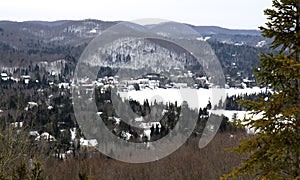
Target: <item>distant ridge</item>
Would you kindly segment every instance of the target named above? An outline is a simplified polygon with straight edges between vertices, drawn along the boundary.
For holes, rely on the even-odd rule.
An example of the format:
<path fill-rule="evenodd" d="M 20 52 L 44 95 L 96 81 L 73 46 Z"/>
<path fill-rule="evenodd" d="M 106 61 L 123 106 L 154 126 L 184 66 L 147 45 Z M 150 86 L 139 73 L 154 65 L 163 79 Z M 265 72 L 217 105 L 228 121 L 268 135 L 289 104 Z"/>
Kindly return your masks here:
<path fill-rule="evenodd" d="M 48 26 L 50 27 L 57 26 L 65 24 L 69 22 L 71 22 L 71 20 L 60 20 L 56 21 L 24 21 L 24 23 L 28 23 L 42 25 Z"/>
<path fill-rule="evenodd" d="M 259 36 L 261 35 L 261 31 L 259 30 L 252 30 L 246 29 L 248 30 L 240 29 L 230 29 L 224 28 L 217 26 L 196 26 L 188 24 L 185 24 L 191 27 L 201 34 L 218 34 L 235 35 L 252 35 Z"/>
<path fill-rule="evenodd" d="M 40 51 L 39 47 L 43 47 L 46 51 L 54 51 L 58 47 L 77 47 L 89 43 L 94 38 L 110 27 L 122 21 L 105 21 L 94 19 L 86 19 L 84 20 L 69 20 L 47 21 L 26 21 L 22 22 L 6 21 L 0 21 L 0 42 L 6 46 L 17 50 L 29 51 L 27 50 Z M 194 38 L 199 40 L 219 42 L 236 45 L 246 45 L 255 47 L 262 46 L 269 43 L 265 38 L 261 36 L 261 32 L 258 30 L 243 30 L 229 29 L 216 26 L 197 26 L 185 23 L 186 27 L 178 25 L 180 23 L 172 22 L 166 22 L 164 23 L 155 24 L 144 26 L 150 29 L 155 33 L 162 35 L 166 35 L 171 34 L 175 37 L 183 37 Z M 192 29 L 196 32 L 193 34 L 187 32 L 193 32 L 188 29 Z"/>

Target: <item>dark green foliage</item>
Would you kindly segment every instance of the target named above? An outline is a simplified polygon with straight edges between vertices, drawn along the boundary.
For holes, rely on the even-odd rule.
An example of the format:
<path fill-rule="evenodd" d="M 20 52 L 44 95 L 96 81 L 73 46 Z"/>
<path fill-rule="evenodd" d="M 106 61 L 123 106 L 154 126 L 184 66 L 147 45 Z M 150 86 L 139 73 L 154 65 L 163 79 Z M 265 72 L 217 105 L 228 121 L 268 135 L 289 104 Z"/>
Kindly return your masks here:
<path fill-rule="evenodd" d="M 300 78 L 300 40 L 300 0 L 273 0 L 273 5 L 274 9 L 266 9 L 265 13 L 268 17 L 269 22 L 265 23 L 267 27 L 261 27 L 262 33 L 265 37 L 273 38 L 272 49 L 279 48 L 279 53 L 274 52 L 266 54 L 262 53 L 260 56 L 261 65 L 255 71 L 259 84 L 269 88 L 273 93 L 269 94 L 267 98 L 259 97 L 254 100 L 250 100 L 240 101 L 247 110 L 253 110 L 253 115 L 260 116 L 256 119 L 251 118 L 237 121 L 237 126 L 252 128 L 255 133 L 248 138 L 243 139 L 240 145 L 231 150 L 245 158 L 242 164 L 229 174 L 224 176 L 225 178 L 248 174 L 257 179 L 300 179 Z"/>
<path fill-rule="evenodd" d="M 136 91 L 139 90 L 140 90 L 140 88 L 138 84 L 136 83 L 133 85 Z"/>
<path fill-rule="evenodd" d="M 299 42 L 300 37 L 299 26 L 299 0 L 273 0 L 273 5 L 274 9 L 267 9 L 264 11 L 267 16 L 268 14 L 268 20 L 269 20 L 266 24 L 267 27 L 261 27 L 262 35 L 269 38 L 275 38 L 272 44 L 270 47 L 273 49 L 280 47 L 281 53 L 287 50 L 292 56 L 297 48 L 299 52 L 300 40 Z"/>

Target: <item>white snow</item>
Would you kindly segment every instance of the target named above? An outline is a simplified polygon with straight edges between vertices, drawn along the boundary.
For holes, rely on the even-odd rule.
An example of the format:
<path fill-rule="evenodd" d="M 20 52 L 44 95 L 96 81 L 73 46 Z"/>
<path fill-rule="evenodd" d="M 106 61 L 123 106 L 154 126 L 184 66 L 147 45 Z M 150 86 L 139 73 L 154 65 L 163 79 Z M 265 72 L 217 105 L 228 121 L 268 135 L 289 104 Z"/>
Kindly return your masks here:
<path fill-rule="evenodd" d="M 116 117 L 114 117 L 114 118 L 116 122 L 116 124 L 120 124 L 121 119 Z"/>
<path fill-rule="evenodd" d="M 144 120 L 142 116 L 138 117 L 137 117 L 133 120 L 137 122 L 142 122 Z"/>
<path fill-rule="evenodd" d="M 69 89 L 70 88 L 70 84 L 68 83 L 59 83 L 58 86 L 60 88 L 64 88 L 67 89 L 65 88 Z"/>
<path fill-rule="evenodd" d="M 259 41 L 256 45 L 256 47 L 262 47 L 266 45 L 266 41 L 262 40 L 264 41 Z"/>
<path fill-rule="evenodd" d="M 197 37 L 196 40 L 202 41 L 206 41 L 212 38 L 209 36 L 206 37 Z"/>
<path fill-rule="evenodd" d="M 205 107 L 210 100 L 213 105 L 217 105 L 221 99 L 223 100 L 228 96 L 248 94 L 253 94 L 267 91 L 266 89 L 262 89 L 258 87 L 253 87 L 255 88 L 235 89 L 237 88 L 221 89 L 214 88 L 210 89 L 206 89 L 202 88 L 198 89 L 185 88 L 177 89 L 174 88 L 166 89 L 159 88 L 155 89 L 145 89 L 138 91 L 133 90 L 126 92 L 118 92 L 122 99 L 130 99 L 135 100 L 143 104 L 144 100 L 148 99 L 149 103 L 154 103 L 155 101 L 158 103 L 163 103 L 165 104 L 169 102 L 174 103 L 176 100 L 178 104 L 181 105 L 183 101 L 187 101 L 190 108 L 197 109 Z"/>
<path fill-rule="evenodd" d="M 39 136 L 39 135 L 38 131 L 30 131 L 29 134 L 31 136 Z"/>
<path fill-rule="evenodd" d="M 55 137 L 51 135 L 47 132 L 45 132 L 43 133 L 34 139 L 37 141 L 42 140 L 40 139 L 52 141 L 56 141 Z"/>
<path fill-rule="evenodd" d="M 153 125 L 154 128 L 158 125 L 159 128 L 161 128 L 161 126 L 160 122 L 147 122 L 145 123 L 141 123 L 139 126 L 144 129 L 150 129 Z"/>
<path fill-rule="evenodd" d="M 98 32 L 97 31 L 96 29 L 95 29 L 93 29 L 88 32 L 93 34 Z"/>
<path fill-rule="evenodd" d="M 144 134 L 143 132 L 144 136 L 146 136 L 149 141 L 151 138 L 151 130 L 149 129 L 145 130 L 144 129 Z"/>
<path fill-rule="evenodd" d="M 80 145 L 83 146 L 90 147 L 94 147 L 98 145 L 98 143 L 96 139 L 93 139 L 87 140 L 83 138 L 81 138 L 80 141 Z"/>
<path fill-rule="evenodd" d="M 71 136 L 71 140 L 74 141 L 76 137 L 76 128 L 71 128 L 73 129 L 70 129 Z"/>
<path fill-rule="evenodd" d="M 248 118 L 255 119 L 253 120 L 259 119 L 263 117 L 262 114 L 252 115 L 250 111 L 245 111 L 229 110 L 212 110 L 209 112 L 217 115 L 223 115 L 229 118 L 229 121 L 233 121 L 234 114 L 236 114 L 236 118 L 237 120 L 240 119 Z"/>
<path fill-rule="evenodd" d="M 16 128 L 22 128 L 24 123 L 22 122 L 15 122 L 10 124 L 12 125 L 12 126 Z"/>
<path fill-rule="evenodd" d="M 5 73 L 1 73 L 1 76 L 2 80 L 7 81 L 8 80 L 8 76 L 7 73 L 3 72 Z"/>
<path fill-rule="evenodd" d="M 103 114 L 103 112 L 97 112 L 96 114 L 99 116 Z"/>
<path fill-rule="evenodd" d="M 28 102 L 29 108 L 33 108 L 34 107 L 39 105 L 35 102 Z"/>
<path fill-rule="evenodd" d="M 245 89 L 232 88 L 226 89 L 226 92 L 228 96 L 239 95 L 249 94 L 253 94 L 258 93 L 265 92 L 268 90 L 265 88 L 254 87 L 252 88 L 243 88 Z"/>
<path fill-rule="evenodd" d="M 122 137 L 126 140 L 128 141 L 131 137 L 132 136 L 129 132 L 125 131 L 127 132 L 123 131 L 121 133 L 121 137 Z"/>

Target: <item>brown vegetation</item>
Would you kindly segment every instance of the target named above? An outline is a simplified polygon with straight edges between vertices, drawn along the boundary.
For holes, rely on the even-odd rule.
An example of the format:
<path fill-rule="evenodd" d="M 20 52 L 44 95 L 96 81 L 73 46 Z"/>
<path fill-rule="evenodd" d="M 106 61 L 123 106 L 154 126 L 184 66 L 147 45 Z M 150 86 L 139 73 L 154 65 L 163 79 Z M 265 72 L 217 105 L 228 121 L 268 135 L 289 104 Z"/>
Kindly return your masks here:
<path fill-rule="evenodd" d="M 117 179 L 218 179 L 222 174 L 227 173 L 241 162 L 236 154 L 230 153 L 224 149 L 235 146 L 239 143 L 239 139 L 245 136 L 244 131 L 237 131 L 233 133 L 218 133 L 212 141 L 205 148 L 201 149 L 198 148 L 199 137 L 192 137 L 179 149 L 169 156 L 160 160 L 151 163 L 133 164 L 117 161 L 100 154 L 95 155 L 81 160 L 71 157 L 63 161 L 56 159 L 49 159 L 44 167 L 46 179 Z"/>

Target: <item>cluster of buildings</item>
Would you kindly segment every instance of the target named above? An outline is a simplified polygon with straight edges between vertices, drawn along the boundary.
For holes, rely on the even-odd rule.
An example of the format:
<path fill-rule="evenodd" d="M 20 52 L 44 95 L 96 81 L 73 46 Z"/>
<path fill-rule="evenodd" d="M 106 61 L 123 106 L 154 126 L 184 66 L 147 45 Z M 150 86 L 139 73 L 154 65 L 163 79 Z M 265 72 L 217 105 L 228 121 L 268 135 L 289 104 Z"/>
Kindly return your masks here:
<path fill-rule="evenodd" d="M 11 80 L 15 82 L 23 81 L 25 84 L 29 84 L 31 78 L 30 75 L 23 75 L 18 78 L 12 77 L 14 76 L 9 76 L 6 72 L 2 72 L 0 75 L 2 77 L 0 77 L 2 81 L 6 81 Z"/>
<path fill-rule="evenodd" d="M 85 79 L 80 79 L 76 81 L 77 84 L 81 84 L 81 86 L 93 88 L 95 87 L 101 87 L 102 91 L 110 87 L 116 87 L 120 91 L 128 91 L 137 90 L 150 89 L 165 88 L 163 89 L 174 88 L 201 88 L 205 87 L 208 88 L 213 86 L 213 84 L 209 83 L 208 78 L 204 76 L 195 78 L 189 77 L 188 81 L 193 81 L 193 84 L 185 82 L 184 78 L 188 78 L 184 76 L 182 81 L 180 80 L 181 76 L 175 77 L 172 74 L 171 78 L 168 78 L 162 75 L 154 73 L 149 73 L 137 78 L 126 79 L 122 79 L 117 76 L 106 76 L 93 81 L 87 78 Z M 175 79 L 174 82 L 170 79 Z M 76 86 L 74 83 L 72 86 Z"/>

